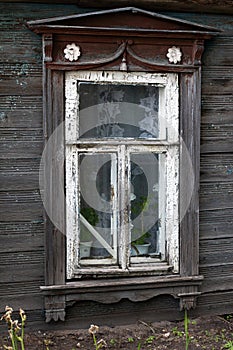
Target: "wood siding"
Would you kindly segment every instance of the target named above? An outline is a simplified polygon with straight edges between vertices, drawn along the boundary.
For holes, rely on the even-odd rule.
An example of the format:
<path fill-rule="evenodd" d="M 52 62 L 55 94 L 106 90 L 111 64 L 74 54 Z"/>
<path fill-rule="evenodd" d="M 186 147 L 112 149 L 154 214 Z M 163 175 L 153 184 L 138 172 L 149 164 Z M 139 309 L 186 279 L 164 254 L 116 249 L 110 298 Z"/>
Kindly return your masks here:
<path fill-rule="evenodd" d="M 2 243 L 0 249 L 0 308 L 3 312 L 5 305 L 9 304 L 16 308 L 23 307 L 28 312 L 30 324 L 44 327 L 43 310 L 43 299 L 40 293 L 39 286 L 44 284 L 44 231 L 43 208 L 39 192 L 38 170 L 43 147 L 42 114 L 43 103 L 42 94 L 42 55 L 41 38 L 26 28 L 26 21 L 55 16 L 73 14 L 83 10 L 74 5 L 10 3 L 0 3 L 1 22 L 0 27 L 0 130 L 1 136 L 0 157 L 0 238 Z M 198 300 L 198 307 L 192 314 L 233 312 L 233 253 L 233 150 L 233 63 L 232 59 L 233 47 L 233 18 L 228 16 L 167 13 L 168 15 L 198 22 L 207 25 L 212 25 L 225 30 L 221 35 L 207 42 L 203 58 L 202 83 L 201 155 L 200 218 L 200 273 L 204 275 L 202 290 L 203 294 Z M 110 306 L 89 302 L 80 303 L 67 309 L 66 327 L 71 328 L 75 324 L 80 327 L 86 326 L 95 320 L 99 324 L 106 322 L 110 324 L 132 322 L 143 315 L 144 320 L 172 319 L 184 316 L 178 311 L 178 301 L 170 297 L 162 296 L 137 305 L 126 300 Z M 64 328 L 64 324 L 60 323 L 54 327 Z M 160 10 L 154 6 L 153 11 Z"/>
<path fill-rule="evenodd" d="M 207 13 L 218 13 L 233 14 L 233 5 L 231 0 L 210 0 L 197 0 L 193 1 L 177 0 L 116 0 L 118 1 L 112 0 L 110 1 L 108 0 L 51 0 L 49 2 L 51 4 L 74 4 L 81 7 L 109 8 L 123 7 L 127 6 L 140 7 L 153 10 L 160 11 L 165 11 L 168 9 L 171 11 L 185 11 Z M 44 0 L 24 0 L 25 3 L 48 3 L 48 1 Z M 12 2 L 18 3 L 22 0 L 12 0 Z M 1 0 L 1 2 L 8 2 L 8 0 Z"/>

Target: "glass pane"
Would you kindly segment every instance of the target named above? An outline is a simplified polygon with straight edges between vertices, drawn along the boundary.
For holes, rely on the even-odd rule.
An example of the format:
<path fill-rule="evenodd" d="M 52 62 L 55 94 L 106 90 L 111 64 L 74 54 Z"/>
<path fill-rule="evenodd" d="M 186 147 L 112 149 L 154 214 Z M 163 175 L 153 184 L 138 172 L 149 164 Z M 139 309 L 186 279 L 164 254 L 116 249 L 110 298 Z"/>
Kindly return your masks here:
<path fill-rule="evenodd" d="M 159 102 L 159 87 L 152 85 L 115 84 L 105 83 L 99 84 L 91 82 L 79 82 L 78 87 L 80 116 L 80 124 L 79 126 L 80 138 L 122 138 L 126 137 L 135 138 L 157 138 L 159 135 L 158 118 Z"/>
<path fill-rule="evenodd" d="M 81 263 L 83 259 L 116 259 L 116 249 L 117 241 L 116 232 L 115 207 L 116 200 L 115 196 L 116 190 L 116 158 L 114 154 L 79 154 L 79 172 L 80 210 L 79 217 L 80 239 L 80 255 Z"/>
<path fill-rule="evenodd" d="M 130 197 L 131 203 L 131 256 L 159 256 L 159 198 L 159 155 L 154 153 L 136 153 L 131 155 L 131 193 Z"/>

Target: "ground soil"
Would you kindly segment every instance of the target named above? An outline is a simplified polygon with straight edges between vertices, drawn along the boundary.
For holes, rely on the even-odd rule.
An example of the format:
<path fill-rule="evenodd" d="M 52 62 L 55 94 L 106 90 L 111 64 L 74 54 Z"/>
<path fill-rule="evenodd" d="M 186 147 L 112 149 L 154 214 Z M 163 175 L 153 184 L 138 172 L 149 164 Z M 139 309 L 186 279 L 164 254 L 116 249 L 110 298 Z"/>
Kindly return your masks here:
<path fill-rule="evenodd" d="M 120 327 L 111 328 L 107 327 L 100 327 L 96 335 L 97 341 L 104 340 L 102 349 L 147 350 L 161 350 L 165 349 L 174 350 L 186 350 L 185 341 L 184 322 L 166 322 L 152 323 L 148 324 L 140 320 L 137 324 Z M 203 317 L 189 321 L 189 332 L 190 342 L 187 350 L 201 349 L 216 350 L 226 349 L 233 350 L 233 316 L 229 315 L 227 316 Z M 87 330 L 75 330 L 71 331 L 65 331 L 43 332 L 39 331 L 26 333 L 25 338 L 25 350 L 76 350 L 78 349 L 95 350 L 92 337 Z M 10 346 L 9 338 L 3 335 L 0 339 L 0 349 L 4 349 L 4 344 Z"/>

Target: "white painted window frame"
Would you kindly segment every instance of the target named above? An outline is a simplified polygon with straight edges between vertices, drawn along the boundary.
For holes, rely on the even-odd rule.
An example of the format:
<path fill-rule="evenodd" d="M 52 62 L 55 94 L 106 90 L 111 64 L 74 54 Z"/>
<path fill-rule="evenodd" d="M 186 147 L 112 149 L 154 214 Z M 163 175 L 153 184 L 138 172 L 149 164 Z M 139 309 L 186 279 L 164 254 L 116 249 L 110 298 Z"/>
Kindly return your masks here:
<path fill-rule="evenodd" d="M 66 214 L 67 258 L 67 279 L 78 277 L 84 274 L 104 274 L 137 273 L 141 274 L 148 273 L 156 273 L 167 267 L 172 267 L 174 273 L 179 273 L 179 145 L 180 141 L 179 132 L 179 91 L 178 74 L 173 73 L 157 74 L 157 73 L 100 71 L 77 71 L 66 73 L 65 84 L 66 107 L 65 112 L 66 171 Z M 165 262 L 152 260 L 151 264 L 147 259 L 136 258 L 138 263 L 134 264 L 129 262 L 129 237 L 123 232 L 119 233 L 121 242 L 118 254 L 118 265 L 113 266 L 93 267 L 89 265 L 88 267 L 80 266 L 78 260 L 77 248 L 79 245 L 78 212 L 78 151 L 91 143 L 93 151 L 98 152 L 102 151 L 119 152 L 126 160 L 127 152 L 145 152 L 149 151 L 164 154 L 163 161 L 159 163 L 167 177 L 161 176 L 158 182 L 166 188 L 166 192 L 160 196 L 160 205 L 161 233 L 162 258 Z M 100 82 L 109 82 L 119 84 L 154 84 L 160 88 L 159 101 L 159 119 L 160 131 L 159 138 L 153 139 L 129 139 L 125 138 L 111 140 L 101 139 L 96 140 L 79 139 L 79 98 L 77 86 L 78 81 Z M 121 206 L 125 205 L 125 199 L 123 195 L 122 201 Z"/>

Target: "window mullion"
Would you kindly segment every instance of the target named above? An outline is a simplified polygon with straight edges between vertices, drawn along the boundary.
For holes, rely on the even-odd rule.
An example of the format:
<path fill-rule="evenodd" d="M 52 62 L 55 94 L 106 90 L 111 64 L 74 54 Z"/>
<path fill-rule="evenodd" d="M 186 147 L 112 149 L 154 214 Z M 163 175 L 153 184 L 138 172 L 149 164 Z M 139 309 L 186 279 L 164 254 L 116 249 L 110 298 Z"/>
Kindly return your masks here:
<path fill-rule="evenodd" d="M 118 245 L 117 228 L 117 214 L 119 210 L 118 198 L 117 189 L 117 159 L 116 154 L 112 154 L 111 178 L 111 201 L 112 211 L 111 226 L 112 242 L 114 251 L 114 255 L 113 257 L 116 261 L 117 259 L 117 249 Z"/>
<path fill-rule="evenodd" d="M 67 181 L 66 186 L 66 206 L 67 218 L 66 222 L 67 236 L 67 245 L 68 249 L 67 260 L 67 278 L 73 278 L 74 267 L 78 265 L 78 257 L 76 253 L 77 251 L 76 247 L 79 245 L 79 239 L 78 214 L 77 210 L 79 206 L 78 189 L 78 180 L 79 176 L 78 171 L 78 157 L 77 150 L 70 146 L 66 148 L 66 177 Z"/>
<path fill-rule="evenodd" d="M 118 176 L 119 180 L 118 182 L 119 204 L 119 218 L 120 224 L 118 228 L 119 230 L 119 262 L 122 269 L 125 270 L 127 269 L 129 262 L 129 200 L 128 202 L 129 194 L 129 183 L 128 168 L 129 170 L 128 163 L 128 158 L 127 149 L 125 145 L 119 145 L 119 161 Z"/>
<path fill-rule="evenodd" d="M 166 180 L 167 176 L 166 161 L 166 154 L 163 153 L 159 155 L 159 201 L 158 210 L 159 208 L 158 218 L 159 226 L 158 224 L 159 240 L 159 244 L 158 251 L 161 252 L 161 259 L 164 260 L 166 259 L 166 227 L 165 223 L 166 203 Z"/>

